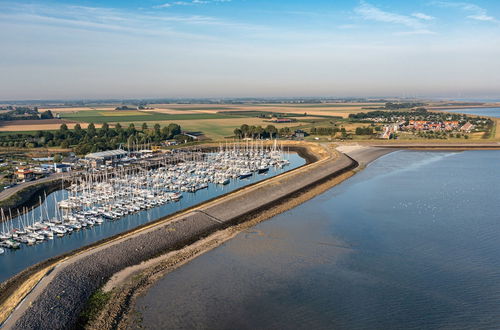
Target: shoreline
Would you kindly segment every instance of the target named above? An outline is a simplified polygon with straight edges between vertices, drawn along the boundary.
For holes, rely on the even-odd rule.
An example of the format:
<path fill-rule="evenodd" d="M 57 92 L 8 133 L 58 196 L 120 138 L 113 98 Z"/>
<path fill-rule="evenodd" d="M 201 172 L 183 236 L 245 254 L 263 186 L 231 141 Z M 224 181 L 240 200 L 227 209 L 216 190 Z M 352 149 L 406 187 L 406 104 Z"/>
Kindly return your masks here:
<path fill-rule="evenodd" d="M 109 279 L 114 279 L 115 283 L 121 283 L 127 280 L 131 274 L 141 270 L 141 263 L 148 259 L 150 263 L 142 266 L 149 267 L 156 263 L 159 268 L 153 267 L 157 271 L 144 278 L 152 278 L 164 271 L 168 272 L 197 256 L 218 246 L 247 228 L 298 205 L 314 197 L 350 177 L 371 161 L 385 154 L 405 148 L 401 147 L 387 148 L 386 144 L 381 148 L 361 146 L 345 152 L 354 159 L 339 153 L 324 146 L 302 143 L 304 149 L 309 148 L 315 149 L 318 160 L 312 163 L 275 177 L 252 186 L 242 188 L 242 191 L 231 193 L 209 203 L 205 203 L 174 216 L 158 221 L 146 228 L 135 229 L 94 246 L 86 247 L 81 251 L 74 252 L 63 260 L 59 260 L 57 264 L 46 267 L 43 274 L 32 272 L 30 277 L 32 286 L 25 295 L 32 296 L 30 301 L 25 301 L 20 305 L 18 301 L 12 308 L 16 307 L 16 320 L 27 318 L 20 324 L 15 325 L 26 328 L 35 321 L 33 314 L 43 315 L 44 302 L 50 306 L 50 312 L 55 307 L 49 302 L 53 300 L 49 291 L 51 286 L 59 289 L 67 287 L 63 280 L 59 285 L 52 283 L 65 275 L 61 268 L 67 269 L 91 255 L 97 255 L 104 250 L 109 250 L 125 242 L 133 246 L 136 236 L 153 235 L 163 228 L 170 234 L 175 236 L 175 231 L 179 229 L 184 232 L 177 233 L 178 242 L 151 254 L 151 258 L 145 257 L 134 259 L 127 255 L 127 262 L 115 260 L 118 265 L 115 271 L 108 269 L 105 275 Z M 221 214 L 228 213 L 227 218 L 222 225 L 213 220 L 221 218 L 217 204 L 231 203 L 228 199 L 236 199 L 240 195 L 252 190 L 271 188 L 280 190 L 280 186 L 285 184 L 291 175 L 295 181 L 304 182 L 309 182 L 309 185 L 299 187 L 296 191 L 286 194 L 270 203 L 266 203 L 262 200 L 254 202 L 258 205 L 255 209 L 250 208 L 243 212 L 243 216 L 232 210 L 226 210 Z M 70 306 L 76 306 L 87 300 L 90 294 L 108 282 L 101 279 L 99 285 L 86 283 L 95 289 L 84 288 L 83 292 L 84 296 L 72 297 L 67 301 Z M 181 227 L 190 221 L 203 222 L 205 227 L 196 229 L 194 237 L 184 237 L 186 228 Z M 125 310 L 115 311 L 114 315 L 126 317 L 130 305 L 124 304 Z M 313 175 L 318 168 L 324 171 L 325 176 L 307 177 L 303 172 Z M 333 171 L 324 163 L 339 165 L 338 161 L 343 160 L 338 169 Z M 121 297 L 130 303 L 133 299 L 133 294 L 125 294 Z M 138 292 L 147 282 L 142 282 L 131 293 Z M 31 318 L 23 314 L 30 307 Z M 110 314 L 105 319 L 113 319 L 122 322 L 120 317 L 110 318 Z M 145 249 L 144 243 L 139 242 L 139 248 Z M 204 212 L 208 210 L 211 214 L 207 216 Z M 188 226 L 188 232 L 195 230 Z M 32 309 L 37 302 L 38 308 Z M 34 275 L 41 275 L 41 280 Z M 78 271 L 73 267 L 70 271 Z M 171 218 L 180 218 L 175 221 Z M 7 327 L 13 325 L 13 321 Z"/>

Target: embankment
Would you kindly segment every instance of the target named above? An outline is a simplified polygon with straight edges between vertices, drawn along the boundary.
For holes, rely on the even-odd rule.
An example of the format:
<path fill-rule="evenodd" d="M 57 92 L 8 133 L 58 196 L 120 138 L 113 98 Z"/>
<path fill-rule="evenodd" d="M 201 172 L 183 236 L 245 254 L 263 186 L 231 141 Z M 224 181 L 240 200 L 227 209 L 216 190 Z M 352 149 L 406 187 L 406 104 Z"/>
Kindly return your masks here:
<path fill-rule="evenodd" d="M 0 208 L 3 208 L 5 213 L 10 209 L 13 215 L 17 215 L 19 211 L 19 213 L 23 213 L 24 209 L 38 206 L 40 201 L 39 196 L 41 196 L 43 201 L 45 195 L 48 195 L 53 192 L 61 188 L 61 181 L 57 179 L 39 183 L 38 183 L 24 187 L 0 202 Z"/>
<path fill-rule="evenodd" d="M 320 161 L 245 188 L 192 209 L 145 226 L 85 249 L 37 265 L 2 284 L 0 288 L 2 292 L 2 309 L 7 306 L 12 309 L 15 305 L 8 299 L 16 295 L 16 290 L 31 281 L 31 285 L 24 289 L 28 293 L 38 283 L 24 303 L 16 310 L 17 316 L 10 319 L 17 322 L 15 328 L 30 328 L 37 327 L 64 328 L 74 323 L 83 305 L 93 291 L 104 284 L 113 274 L 124 268 L 155 257 L 167 251 L 175 250 L 192 243 L 216 231 L 250 219 L 261 210 L 272 207 L 282 199 L 330 176 L 338 175 L 355 167 L 357 163 L 345 156 L 325 157 L 325 151 L 316 145 L 308 148 L 295 146 L 289 149 L 302 153 L 311 161 L 324 157 Z M 39 284 L 36 276 L 40 271 L 50 272 Z M 5 326 L 13 326 L 8 321 Z"/>

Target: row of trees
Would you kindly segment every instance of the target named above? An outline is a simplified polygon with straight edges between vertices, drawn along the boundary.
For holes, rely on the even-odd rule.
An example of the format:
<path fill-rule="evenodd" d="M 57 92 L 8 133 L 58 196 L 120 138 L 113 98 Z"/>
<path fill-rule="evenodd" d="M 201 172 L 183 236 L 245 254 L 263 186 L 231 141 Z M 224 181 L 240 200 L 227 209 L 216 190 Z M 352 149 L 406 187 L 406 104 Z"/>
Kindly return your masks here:
<path fill-rule="evenodd" d="M 41 147 L 58 147 L 65 148 L 74 147 L 74 151 L 78 154 L 86 154 L 86 153 L 112 149 L 116 149 L 121 145 L 132 145 L 150 143 L 159 143 L 165 140 L 175 138 L 183 141 L 191 139 L 181 134 L 181 127 L 173 123 L 163 127 L 156 123 L 151 129 L 145 122 L 139 130 L 132 122 L 126 129 L 119 123 L 111 128 L 107 123 L 103 123 L 101 128 L 98 128 L 92 123 L 88 125 L 87 129 L 83 129 L 80 124 L 76 124 L 73 130 L 68 129 L 67 124 L 62 124 L 59 130 L 54 132 L 50 131 L 38 131 L 34 135 L 28 134 L 12 134 L 0 136 L 0 145 L 12 147 L 28 147 L 32 148 Z"/>
<path fill-rule="evenodd" d="M 430 117 L 434 117 L 438 118 L 445 114 L 433 113 L 428 112 L 425 108 L 421 108 L 415 111 L 393 111 L 389 112 L 385 111 L 379 111 L 381 110 L 376 111 L 364 112 L 349 114 L 349 119 L 362 120 L 368 120 L 376 118 L 386 118 L 386 119 L 398 117 L 398 118 L 417 119 L 422 119 Z M 447 114 L 449 116 L 460 118 L 461 116 L 457 114 L 453 115 Z"/>
<path fill-rule="evenodd" d="M 369 127 L 357 127 L 355 130 L 355 134 L 358 135 L 372 135 L 374 134 L 374 130 L 373 127 L 367 126 Z"/>
<path fill-rule="evenodd" d="M 407 109 L 417 107 L 421 107 L 426 105 L 423 103 L 411 102 L 399 103 L 387 102 L 385 105 L 385 109 L 390 110 Z"/>
<path fill-rule="evenodd" d="M 441 139 L 456 138 L 460 138 L 469 139 L 469 135 L 461 133 L 456 133 L 440 131 L 420 131 L 416 133 L 417 136 L 421 138 L 432 139 Z"/>
<path fill-rule="evenodd" d="M 38 111 L 38 108 L 22 107 L 15 107 L 9 106 L 7 107 L 2 108 L 2 110 L 6 110 L 8 111 L 1 114 L 0 115 L 0 121 L 13 120 L 33 120 L 40 119 Z"/>
<path fill-rule="evenodd" d="M 251 126 L 244 124 L 237 128 L 233 131 L 236 137 L 240 139 L 247 138 L 257 139 L 268 138 L 276 138 L 280 133 L 277 128 L 273 125 L 269 125 L 264 128 L 260 126 Z M 285 133 L 285 131 L 282 132 Z"/>

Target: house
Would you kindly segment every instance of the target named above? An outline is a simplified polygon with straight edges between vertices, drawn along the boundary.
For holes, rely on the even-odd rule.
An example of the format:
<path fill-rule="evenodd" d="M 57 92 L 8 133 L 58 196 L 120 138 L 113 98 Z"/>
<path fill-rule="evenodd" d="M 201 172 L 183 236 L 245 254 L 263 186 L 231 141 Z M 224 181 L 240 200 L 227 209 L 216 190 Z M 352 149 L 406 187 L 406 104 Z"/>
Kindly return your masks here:
<path fill-rule="evenodd" d="M 26 168 L 18 168 L 15 174 L 19 180 L 28 181 L 33 180 L 35 177 L 33 170 Z"/>
<path fill-rule="evenodd" d="M 57 173 L 61 173 L 70 172 L 71 170 L 71 165 L 63 164 L 58 164 L 54 163 L 54 171 Z"/>
<path fill-rule="evenodd" d="M 288 118 L 278 118 L 273 121 L 275 123 L 292 123 L 293 121 L 292 119 Z"/>
<path fill-rule="evenodd" d="M 172 140 L 167 140 L 163 143 L 167 146 L 172 146 L 177 145 L 180 143 L 176 140 L 170 139 Z"/>
<path fill-rule="evenodd" d="M 189 132 L 183 131 L 182 134 L 192 138 L 194 140 L 196 140 L 201 139 L 201 138 L 204 134 L 201 132 Z"/>
<path fill-rule="evenodd" d="M 302 130 L 299 129 L 297 130 L 293 133 L 292 137 L 296 139 L 303 139 L 310 134 L 308 134 L 308 133 Z"/>
<path fill-rule="evenodd" d="M 463 125 L 460 129 L 460 130 L 464 132 L 469 133 L 475 128 L 475 126 L 469 122 L 467 122 L 467 123 Z"/>
<path fill-rule="evenodd" d="M 74 156 L 69 156 L 64 158 L 63 158 L 61 162 L 63 164 L 73 166 L 77 165 L 79 161 L 79 158 Z"/>

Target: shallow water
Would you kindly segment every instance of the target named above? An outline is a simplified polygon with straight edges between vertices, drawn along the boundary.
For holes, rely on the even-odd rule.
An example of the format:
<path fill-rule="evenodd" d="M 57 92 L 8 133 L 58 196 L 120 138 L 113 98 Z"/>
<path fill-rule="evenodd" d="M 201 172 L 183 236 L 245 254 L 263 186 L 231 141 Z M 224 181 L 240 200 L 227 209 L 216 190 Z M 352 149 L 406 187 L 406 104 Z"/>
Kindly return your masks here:
<path fill-rule="evenodd" d="M 496 107 L 497 108 L 472 108 L 466 109 L 446 110 L 447 111 L 461 113 L 480 116 L 484 116 L 500 118 L 500 108 Z"/>
<path fill-rule="evenodd" d="M 432 329 L 491 329 L 500 326 L 500 151 L 424 152 L 401 151 L 384 156 L 370 165 L 362 172 L 329 191 L 298 207 L 262 223 L 164 277 L 138 300 L 137 309 L 146 328 L 285 329 Z"/>
<path fill-rule="evenodd" d="M 199 190 L 195 193 L 183 193 L 183 197 L 179 202 L 166 204 L 158 207 L 127 216 L 115 221 L 105 221 L 102 225 L 72 233 L 61 238 L 55 238 L 33 246 L 22 245 L 20 250 L 6 250 L 4 254 L 0 256 L 0 283 L 24 269 L 41 261 L 70 251 L 131 229 L 143 224 L 160 218 L 232 191 L 249 184 L 263 180 L 305 164 L 305 160 L 296 154 L 292 153 L 286 156 L 291 164 L 283 169 L 271 168 L 267 174 L 255 174 L 251 177 L 241 180 L 232 179 L 230 183 L 224 186 L 209 184 L 208 189 Z M 44 202 L 42 207 L 38 207 L 26 215 L 30 222 L 33 214 L 35 219 L 39 219 L 41 213 L 45 216 L 47 208 L 49 218 L 55 215 L 54 202 L 57 198 L 58 202 L 68 193 L 62 190 L 50 194 Z M 14 221 L 14 229 L 20 223 L 17 217 Z"/>

